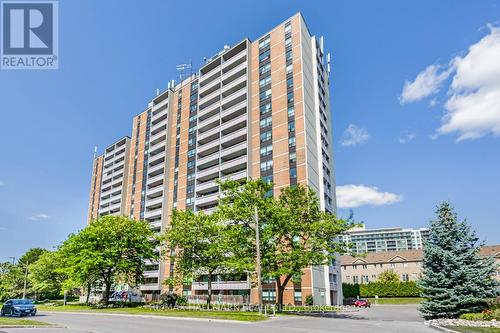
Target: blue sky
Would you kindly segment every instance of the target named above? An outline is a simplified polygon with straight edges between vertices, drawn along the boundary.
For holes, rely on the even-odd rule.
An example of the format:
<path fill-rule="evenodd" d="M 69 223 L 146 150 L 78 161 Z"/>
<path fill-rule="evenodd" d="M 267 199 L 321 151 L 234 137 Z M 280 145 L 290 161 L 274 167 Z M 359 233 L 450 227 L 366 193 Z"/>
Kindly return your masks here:
<path fill-rule="evenodd" d="M 333 57 L 331 91 L 337 180 L 339 191 L 340 214 L 345 216 L 352 207 L 356 219 L 364 221 L 368 227 L 397 226 L 424 227 L 433 216 L 436 204 L 449 199 L 462 217 L 466 217 L 489 244 L 500 244 L 500 122 L 498 32 L 495 28 L 500 20 L 500 1 L 254 1 L 65 1 L 60 1 L 60 69 L 51 71 L 0 71 L 1 156 L 0 161 L 0 262 L 36 246 L 50 248 L 85 226 L 93 149 L 95 144 L 101 148 L 124 135 L 130 135 L 132 116 L 141 112 L 158 88 L 165 89 L 168 81 L 177 77 L 175 66 L 192 60 L 194 67 L 229 43 L 233 44 L 245 37 L 255 39 L 298 11 L 302 12 L 311 31 L 325 37 L 325 45 Z"/>

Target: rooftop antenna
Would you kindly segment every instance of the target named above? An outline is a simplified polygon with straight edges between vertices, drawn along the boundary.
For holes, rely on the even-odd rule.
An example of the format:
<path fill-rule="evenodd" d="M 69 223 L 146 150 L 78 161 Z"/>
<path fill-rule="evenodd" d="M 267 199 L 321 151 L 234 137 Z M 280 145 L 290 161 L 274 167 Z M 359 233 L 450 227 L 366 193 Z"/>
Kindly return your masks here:
<path fill-rule="evenodd" d="M 94 148 L 94 152 L 93 157 L 95 160 L 97 153 L 97 144 Z"/>
<path fill-rule="evenodd" d="M 328 74 L 330 74 L 331 68 L 330 69 L 331 58 L 331 54 L 329 53 L 327 53 L 327 70 Z"/>
<path fill-rule="evenodd" d="M 192 74 L 192 62 L 191 59 L 189 63 L 181 64 L 177 65 L 176 68 L 179 73 L 179 78 L 181 82 L 182 82 L 184 78 L 188 77 L 188 72 L 189 74 L 189 78 Z"/>

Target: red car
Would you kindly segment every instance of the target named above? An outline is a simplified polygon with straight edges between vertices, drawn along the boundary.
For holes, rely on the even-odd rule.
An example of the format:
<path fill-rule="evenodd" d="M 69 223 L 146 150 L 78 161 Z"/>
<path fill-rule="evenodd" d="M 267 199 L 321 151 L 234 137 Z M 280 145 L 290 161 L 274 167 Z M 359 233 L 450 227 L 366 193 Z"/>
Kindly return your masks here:
<path fill-rule="evenodd" d="M 354 302 L 354 306 L 357 307 L 363 307 L 367 308 L 371 307 L 371 305 L 369 301 L 365 299 L 359 299 Z"/>

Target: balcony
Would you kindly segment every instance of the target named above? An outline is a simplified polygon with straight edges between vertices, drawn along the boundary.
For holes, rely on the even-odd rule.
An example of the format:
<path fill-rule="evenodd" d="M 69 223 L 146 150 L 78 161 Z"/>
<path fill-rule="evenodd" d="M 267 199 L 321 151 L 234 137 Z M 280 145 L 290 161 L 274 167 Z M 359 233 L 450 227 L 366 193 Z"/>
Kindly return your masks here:
<path fill-rule="evenodd" d="M 140 290 L 143 291 L 152 291 L 159 290 L 161 289 L 158 282 L 153 284 L 146 284 L 140 285 Z"/>
<path fill-rule="evenodd" d="M 202 145 L 198 145 L 197 149 L 198 155 L 199 157 L 203 157 L 213 153 L 219 150 L 219 143 L 220 143 L 219 139 L 207 143 Z"/>
<path fill-rule="evenodd" d="M 165 140 L 166 138 L 166 131 L 162 131 L 158 133 L 151 136 L 150 139 L 150 144 L 153 145 L 157 143 Z"/>
<path fill-rule="evenodd" d="M 201 171 L 198 171 L 196 176 L 198 180 L 207 180 L 216 177 L 218 177 L 219 173 L 219 165 L 216 165 L 214 166 Z"/>
<path fill-rule="evenodd" d="M 219 126 L 217 126 L 205 132 L 199 132 L 197 138 L 199 143 L 202 144 L 215 139 L 218 139 L 220 135 L 220 130 Z"/>
<path fill-rule="evenodd" d="M 203 120 L 207 118 L 212 116 L 220 111 L 221 102 L 219 101 L 216 102 L 210 105 L 203 109 L 200 108 L 198 112 L 198 118 L 201 120 Z"/>
<path fill-rule="evenodd" d="M 209 117 L 198 121 L 198 130 L 200 131 L 204 131 L 208 129 L 208 128 L 212 128 L 219 125 L 219 121 L 220 119 L 219 114 L 218 112 Z"/>
<path fill-rule="evenodd" d="M 160 164 L 153 166 L 149 168 L 148 169 L 148 174 L 152 174 L 156 171 L 163 169 L 164 165 L 163 164 Z"/>
<path fill-rule="evenodd" d="M 222 137 L 221 144 L 224 148 L 232 146 L 246 140 L 247 130 L 247 128 L 243 128 L 230 134 L 229 134 Z"/>
<path fill-rule="evenodd" d="M 210 82 L 202 87 L 200 87 L 198 91 L 200 96 L 209 91 L 220 84 L 220 80 L 214 80 Z"/>
<path fill-rule="evenodd" d="M 250 283 L 250 281 L 215 281 L 211 284 L 213 290 L 246 290 L 251 288 Z M 206 282 L 193 282 L 192 285 L 192 289 L 195 290 L 207 290 L 208 288 L 208 283 Z"/>
<path fill-rule="evenodd" d="M 161 158 L 164 158 L 165 156 L 165 151 L 162 152 L 154 155 L 150 155 L 148 160 L 150 164 L 154 164 L 154 162 Z"/>
<path fill-rule="evenodd" d="M 225 135 L 236 130 L 241 128 L 246 127 L 247 115 L 243 114 L 226 122 L 221 126 L 221 132 Z"/>
<path fill-rule="evenodd" d="M 231 173 L 238 169 L 240 169 L 246 167 L 247 161 L 247 157 L 248 156 L 245 155 L 238 157 L 229 161 L 222 163 L 221 167 L 221 171 L 225 174 Z"/>
<path fill-rule="evenodd" d="M 165 127 L 166 130 L 167 121 L 166 117 L 165 119 L 160 121 L 157 123 L 152 125 L 151 127 L 151 131 L 152 133 L 161 128 L 161 127 Z"/>
<path fill-rule="evenodd" d="M 241 171 L 240 171 L 226 175 L 221 177 L 221 180 L 224 181 L 228 179 L 235 180 L 237 181 L 238 180 L 246 179 L 247 177 L 247 171 L 245 170 Z"/>
<path fill-rule="evenodd" d="M 247 50 L 246 48 L 234 56 L 233 56 L 228 60 L 223 63 L 223 72 L 229 70 L 234 67 L 235 64 L 236 66 L 241 63 L 246 61 L 246 56 Z"/>
<path fill-rule="evenodd" d="M 202 88 L 209 84 L 211 81 L 220 76 L 221 65 L 219 64 L 207 72 L 200 75 L 199 81 L 200 83 L 200 88 Z M 200 70 L 203 71 L 203 68 Z M 220 58 L 218 61 L 220 62 Z"/>
<path fill-rule="evenodd" d="M 209 192 L 218 188 L 219 185 L 213 181 L 208 181 L 208 182 L 196 184 L 196 192 L 198 193 L 202 193 Z"/>
<path fill-rule="evenodd" d="M 242 89 L 235 92 L 228 96 L 223 98 L 223 102 L 222 109 L 225 110 L 245 100 L 246 98 L 247 89 Z"/>
<path fill-rule="evenodd" d="M 244 62 L 235 67 L 223 74 L 221 79 L 222 79 L 223 84 L 226 84 L 238 77 L 247 71 L 247 63 L 245 60 Z"/>
<path fill-rule="evenodd" d="M 160 103 L 166 105 L 163 107 L 155 108 L 155 110 L 153 110 L 151 117 L 151 121 L 155 121 L 156 120 L 167 114 L 168 110 L 167 101 Z"/>
<path fill-rule="evenodd" d="M 219 153 L 218 151 L 214 153 L 213 153 L 202 158 L 198 158 L 196 163 L 198 168 L 201 169 L 207 168 L 209 164 L 218 164 L 219 161 L 218 156 L 219 158 Z"/>
<path fill-rule="evenodd" d="M 227 160 L 239 155 L 245 154 L 247 149 L 247 142 L 243 142 L 226 149 L 223 149 L 221 155 L 223 159 Z"/>
<path fill-rule="evenodd" d="M 153 199 L 147 199 L 145 203 L 145 206 L 148 207 L 158 206 L 158 204 L 160 208 L 163 202 L 163 197 L 161 196 Z"/>
<path fill-rule="evenodd" d="M 210 205 L 214 204 L 218 201 L 219 195 L 219 193 L 217 192 L 212 194 L 199 197 L 196 198 L 196 204 L 197 206 Z"/>
<path fill-rule="evenodd" d="M 223 86 L 222 96 L 225 97 L 244 87 L 246 87 L 247 79 L 247 75 L 243 75 L 235 80 Z"/>
<path fill-rule="evenodd" d="M 220 98 L 220 91 L 221 90 L 217 89 L 216 90 L 203 97 L 199 99 L 198 103 L 202 109 L 206 107 L 206 105 L 210 104 L 208 102 L 217 98 Z"/>
<path fill-rule="evenodd" d="M 147 182 L 148 185 L 159 184 L 163 182 L 164 175 L 163 173 L 152 177 L 148 177 Z"/>
<path fill-rule="evenodd" d="M 145 271 L 143 272 L 143 276 L 146 278 L 155 277 L 159 277 L 159 270 L 154 270 L 156 271 Z"/>
<path fill-rule="evenodd" d="M 221 113 L 221 117 L 223 121 L 227 121 L 235 117 L 244 113 L 246 113 L 247 102 L 248 101 L 244 100 L 228 108 Z"/>
<path fill-rule="evenodd" d="M 147 211 L 144 214 L 144 218 L 147 219 L 157 218 L 161 218 L 162 214 L 162 209 L 161 207 L 156 209 Z"/>
<path fill-rule="evenodd" d="M 153 198 L 160 196 L 163 194 L 163 189 L 164 189 L 163 185 L 162 185 L 146 189 L 146 197 L 148 198 L 152 197 Z"/>

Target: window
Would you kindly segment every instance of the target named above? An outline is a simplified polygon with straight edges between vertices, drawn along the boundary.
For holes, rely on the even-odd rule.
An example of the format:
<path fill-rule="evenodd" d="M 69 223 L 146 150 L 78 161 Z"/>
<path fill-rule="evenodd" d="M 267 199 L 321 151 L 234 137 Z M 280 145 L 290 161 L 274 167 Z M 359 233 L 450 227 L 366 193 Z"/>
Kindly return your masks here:
<path fill-rule="evenodd" d="M 294 91 L 290 92 L 287 95 L 287 102 L 289 103 L 293 103 L 294 99 L 293 92 Z"/>
<path fill-rule="evenodd" d="M 267 161 L 261 162 L 260 167 L 261 172 L 266 171 L 271 169 L 273 165 L 273 161 L 271 160 Z"/>
<path fill-rule="evenodd" d="M 294 116 L 294 107 L 292 106 L 290 107 L 288 107 L 288 112 L 287 110 L 288 114 L 288 117 L 290 117 Z"/>
<path fill-rule="evenodd" d="M 267 73 L 269 70 L 270 72 L 271 66 L 269 62 L 268 64 L 264 65 L 259 68 L 259 71 L 260 75 Z"/>
<path fill-rule="evenodd" d="M 289 147 L 295 147 L 296 143 L 296 138 L 294 137 L 290 137 L 289 140 Z"/>
<path fill-rule="evenodd" d="M 189 169 L 194 168 L 195 164 L 195 161 L 189 161 L 187 165 L 188 170 Z"/>
<path fill-rule="evenodd" d="M 188 173 L 187 178 L 188 181 L 194 180 L 195 178 L 195 174 L 193 173 Z"/>
<path fill-rule="evenodd" d="M 363 264 L 362 267 L 363 269 L 367 269 L 367 265 L 365 264 Z"/>
<path fill-rule="evenodd" d="M 272 135 L 272 133 L 269 129 L 269 131 L 264 132 L 260 134 L 260 143 L 265 142 L 271 139 Z"/>
<path fill-rule="evenodd" d="M 292 52 L 291 50 L 290 50 L 286 52 L 286 58 L 287 62 L 288 60 L 292 60 L 293 57 Z"/>
<path fill-rule="evenodd" d="M 263 52 L 264 53 L 259 54 L 259 62 L 262 62 L 270 58 L 270 50 L 267 50 Z"/>
<path fill-rule="evenodd" d="M 289 122 L 288 127 L 288 131 L 291 132 L 295 131 L 295 123 L 296 122 L 293 121 Z"/>
<path fill-rule="evenodd" d="M 329 274 L 329 282 L 332 283 L 337 283 L 337 275 L 335 274 Z"/>
<path fill-rule="evenodd" d="M 195 130 L 196 132 L 197 127 L 195 126 L 191 127 L 190 127 L 188 131 L 190 133 L 194 132 Z"/>
<path fill-rule="evenodd" d="M 288 74 L 293 72 L 293 64 L 288 64 L 290 65 L 286 66 L 286 73 Z"/>
<path fill-rule="evenodd" d="M 260 156 L 262 157 L 270 155 L 272 152 L 272 145 L 266 145 L 268 146 L 262 147 L 260 149 Z"/>
<path fill-rule="evenodd" d="M 190 138 L 188 141 L 188 145 L 194 145 L 195 143 L 195 139 L 194 138 Z"/>
<path fill-rule="evenodd" d="M 266 118 L 260 120 L 260 128 L 263 128 L 271 125 L 272 123 L 272 117 L 270 116 Z"/>
<path fill-rule="evenodd" d="M 404 282 L 408 282 L 409 280 L 409 275 L 407 274 L 402 274 L 402 281 Z"/>
<path fill-rule="evenodd" d="M 197 119 L 197 115 L 192 115 L 194 116 L 190 116 L 189 121 L 192 122 L 196 120 Z"/>
<path fill-rule="evenodd" d="M 288 78 L 287 81 L 287 88 L 292 88 L 293 86 L 293 78 Z"/>
<path fill-rule="evenodd" d="M 289 22 L 285 24 L 285 33 L 291 32 L 291 25 Z"/>
<path fill-rule="evenodd" d="M 263 105 L 260 108 L 260 113 L 261 115 L 266 113 L 270 111 L 271 111 L 271 103 L 267 103 Z"/>
<path fill-rule="evenodd" d="M 271 89 L 268 89 L 260 93 L 259 98 L 260 96 L 260 100 L 263 100 L 271 96 Z"/>
<path fill-rule="evenodd" d="M 268 184 L 273 182 L 273 176 L 271 175 L 266 176 L 262 177 L 262 179 L 265 183 L 269 183 Z"/>
<path fill-rule="evenodd" d="M 187 186 L 187 193 L 193 193 L 194 191 L 194 185 L 191 185 Z"/>
<path fill-rule="evenodd" d="M 297 170 L 294 166 L 294 168 L 290 168 L 290 178 L 292 179 L 296 179 L 297 177 Z"/>
<path fill-rule="evenodd" d="M 355 284 L 359 283 L 359 276 L 353 276 L 353 281 Z"/>
<path fill-rule="evenodd" d="M 289 156 L 289 162 L 292 163 L 296 163 L 296 153 L 294 152 L 292 153 L 290 153 Z"/>
<path fill-rule="evenodd" d="M 259 41 L 259 47 L 260 49 L 266 47 L 268 44 L 269 46 L 270 41 L 270 37 L 269 35 L 265 37 Z"/>
<path fill-rule="evenodd" d="M 197 106 L 198 105 L 194 104 L 190 106 L 190 112 L 192 112 L 196 111 L 197 107 Z"/>
<path fill-rule="evenodd" d="M 194 156 L 196 151 L 195 149 L 192 149 L 188 151 L 188 157 L 192 157 Z"/>
<path fill-rule="evenodd" d="M 186 205 L 190 205 L 194 203 L 194 198 L 187 198 L 186 201 Z"/>
<path fill-rule="evenodd" d="M 259 81 L 259 85 L 261 88 L 271 83 L 271 76 L 268 76 L 264 78 Z"/>
<path fill-rule="evenodd" d="M 297 302 L 301 302 L 302 300 L 302 294 L 300 289 L 295 289 L 294 292 L 294 301 Z"/>
<path fill-rule="evenodd" d="M 262 299 L 263 301 L 274 302 L 276 299 L 276 291 L 274 290 L 263 290 Z"/>
<path fill-rule="evenodd" d="M 285 40 L 285 46 L 288 46 L 292 44 L 292 39 L 293 38 L 289 37 Z"/>

